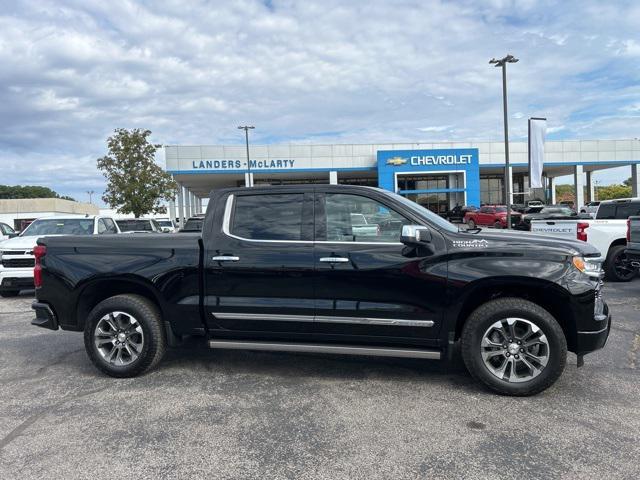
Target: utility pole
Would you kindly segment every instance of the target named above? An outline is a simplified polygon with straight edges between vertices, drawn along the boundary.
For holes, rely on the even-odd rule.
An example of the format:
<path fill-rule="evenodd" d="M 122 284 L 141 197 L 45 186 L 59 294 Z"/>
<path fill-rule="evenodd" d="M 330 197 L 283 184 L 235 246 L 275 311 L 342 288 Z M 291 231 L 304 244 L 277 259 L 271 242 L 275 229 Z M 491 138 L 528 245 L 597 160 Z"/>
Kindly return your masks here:
<path fill-rule="evenodd" d="M 509 159 L 508 123 L 507 102 L 506 63 L 517 63 L 519 60 L 510 54 L 501 59 L 490 59 L 489 63 L 502 68 L 503 96 L 504 130 L 505 152 L 505 163 L 504 186 L 504 191 L 505 203 L 507 207 L 507 228 L 511 229 L 511 206 L 510 202 L 511 184 L 511 180 L 509 172 L 510 168 Z"/>
<path fill-rule="evenodd" d="M 245 131 L 246 148 L 247 168 L 247 175 L 248 179 L 246 183 L 250 186 L 253 186 L 253 182 L 251 177 L 250 162 L 249 147 L 248 130 L 256 128 L 253 126 L 238 126 L 237 128 Z"/>

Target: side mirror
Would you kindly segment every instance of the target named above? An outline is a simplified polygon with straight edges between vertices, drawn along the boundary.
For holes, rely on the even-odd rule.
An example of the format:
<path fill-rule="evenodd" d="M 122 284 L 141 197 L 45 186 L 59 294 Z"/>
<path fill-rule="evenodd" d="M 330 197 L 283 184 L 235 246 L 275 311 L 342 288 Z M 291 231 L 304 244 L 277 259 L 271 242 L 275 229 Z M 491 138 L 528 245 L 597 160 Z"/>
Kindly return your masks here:
<path fill-rule="evenodd" d="M 401 242 L 407 245 L 418 245 L 432 242 L 432 236 L 430 231 L 428 227 L 423 226 L 419 225 L 403 225 L 401 233 Z"/>

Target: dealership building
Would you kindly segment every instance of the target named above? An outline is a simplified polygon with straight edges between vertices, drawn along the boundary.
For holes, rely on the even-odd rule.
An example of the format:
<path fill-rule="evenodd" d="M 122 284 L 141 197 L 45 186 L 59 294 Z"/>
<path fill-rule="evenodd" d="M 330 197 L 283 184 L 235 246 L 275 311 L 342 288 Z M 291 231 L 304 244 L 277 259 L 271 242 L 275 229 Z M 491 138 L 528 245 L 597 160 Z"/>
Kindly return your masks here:
<path fill-rule="evenodd" d="M 375 186 L 399 193 L 438 213 L 443 213 L 456 205 L 503 204 L 505 151 L 503 142 L 452 142 L 446 143 L 250 145 L 248 163 L 246 147 L 242 145 L 225 146 L 219 145 L 165 146 L 166 171 L 171 174 L 179 185 L 176 208 L 170 208 L 171 215 L 188 217 L 202 211 L 202 201 L 211 190 L 228 187 L 312 183 L 325 183 Z M 510 142 L 511 203 L 522 203 L 531 198 L 543 198 L 555 204 L 555 178 L 572 174 L 576 195 L 576 207 L 594 199 L 593 171 L 631 165 L 633 196 L 639 196 L 640 182 L 638 167 L 640 160 L 640 140 L 575 140 L 546 142 L 543 175 L 543 189 L 529 191 L 527 142 Z"/>

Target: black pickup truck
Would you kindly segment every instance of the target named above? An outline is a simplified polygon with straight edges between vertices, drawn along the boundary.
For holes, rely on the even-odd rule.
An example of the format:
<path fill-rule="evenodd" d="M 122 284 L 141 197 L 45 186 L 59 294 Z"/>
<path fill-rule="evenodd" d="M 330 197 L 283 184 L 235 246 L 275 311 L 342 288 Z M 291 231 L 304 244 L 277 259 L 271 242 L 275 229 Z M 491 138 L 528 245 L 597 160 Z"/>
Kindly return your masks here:
<path fill-rule="evenodd" d="M 158 365 L 167 346 L 178 345 L 184 336 L 199 336 L 213 349 L 240 349 L 439 359 L 451 356 L 452 346 L 460 340 L 463 359 L 472 376 L 500 394 L 532 395 L 553 385 L 565 367 L 567 350 L 577 353 L 579 366 L 585 353 L 604 347 L 610 328 L 609 309 L 601 297 L 601 268 L 589 259 L 600 254 L 587 243 L 533 235 L 529 233 L 461 229 L 404 197 L 372 187 L 308 185 L 225 189 L 212 192 L 201 234 L 174 235 L 136 234 L 102 237 L 50 237 L 40 239 L 35 249 L 36 317 L 33 324 L 44 328 L 82 331 L 89 358 L 104 373 L 118 377 L 131 377 Z M 351 224 L 359 216 L 377 220 L 380 229 Z"/>

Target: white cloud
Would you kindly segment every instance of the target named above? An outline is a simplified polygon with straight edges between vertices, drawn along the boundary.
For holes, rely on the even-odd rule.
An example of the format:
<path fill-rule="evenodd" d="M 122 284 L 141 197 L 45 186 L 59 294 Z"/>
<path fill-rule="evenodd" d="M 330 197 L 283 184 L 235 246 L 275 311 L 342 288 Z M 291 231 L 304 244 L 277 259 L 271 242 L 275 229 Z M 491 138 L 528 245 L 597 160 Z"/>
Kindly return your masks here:
<path fill-rule="evenodd" d="M 453 127 L 450 125 L 444 125 L 440 126 L 436 126 L 422 127 L 418 128 L 419 131 L 426 132 L 434 132 L 438 133 L 446 131 L 451 129 Z"/>
<path fill-rule="evenodd" d="M 248 121 L 256 125 L 253 138 L 258 142 L 291 141 L 425 141 L 438 134 L 440 140 L 492 140 L 502 138 L 501 71 L 488 65 L 489 58 L 513 52 L 521 61 L 508 67 L 511 138 L 524 138 L 528 116 L 547 116 L 554 138 L 634 138 L 640 130 L 640 89 L 634 59 L 638 54 L 637 26 L 640 22 L 640 7 L 632 2 L 500 0 L 451 2 L 407 0 L 400 3 L 374 0 L 359 5 L 334 0 L 272 1 L 272 8 L 257 0 L 209 3 L 172 1 L 35 0 L 3 6 L 0 16 L 0 166 L 0 183 L 41 181 L 63 193 L 82 194 L 85 183 L 100 191 L 103 179 L 95 169 L 94 159 L 104 154 L 106 137 L 117 127 L 151 128 L 156 143 L 194 143 L 241 142 L 236 123 Z"/>

